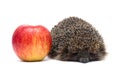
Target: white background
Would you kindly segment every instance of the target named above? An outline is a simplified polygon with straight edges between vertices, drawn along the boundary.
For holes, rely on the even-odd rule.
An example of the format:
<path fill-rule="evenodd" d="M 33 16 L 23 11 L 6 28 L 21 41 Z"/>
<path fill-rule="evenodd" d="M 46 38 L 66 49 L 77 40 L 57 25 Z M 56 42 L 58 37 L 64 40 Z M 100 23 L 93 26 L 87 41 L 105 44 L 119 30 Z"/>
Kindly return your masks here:
<path fill-rule="evenodd" d="M 0 80 L 110 80 L 108 79 L 115 80 L 120 80 L 120 35 L 120 28 L 119 30 L 120 24 L 120 4 L 119 0 L 0 0 Z M 41 62 L 21 62 L 15 54 L 13 50 L 11 40 L 12 42 L 12 35 L 14 31 L 18 26 L 23 24 L 36 25 L 42 25 L 46 26 L 49 30 L 60 21 L 70 16 L 76 16 L 81 18 L 92 24 L 100 33 L 104 39 L 104 40 L 108 54 L 105 59 L 106 60 L 84 64 L 76 62 L 65 62 L 47 59 Z"/>

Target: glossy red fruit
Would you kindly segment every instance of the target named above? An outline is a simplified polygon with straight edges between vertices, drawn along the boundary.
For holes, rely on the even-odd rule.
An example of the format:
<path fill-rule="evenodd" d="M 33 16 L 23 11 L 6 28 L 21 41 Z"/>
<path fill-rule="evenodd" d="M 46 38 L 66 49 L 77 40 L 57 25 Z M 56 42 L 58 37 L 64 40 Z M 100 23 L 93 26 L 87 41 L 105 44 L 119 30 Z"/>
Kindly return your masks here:
<path fill-rule="evenodd" d="M 51 48 L 52 40 L 50 33 L 47 28 L 46 28 L 43 26 L 39 25 L 35 26 L 27 25 L 22 25 L 18 27 L 13 34 L 12 38 L 12 42 L 13 48 L 17 56 L 23 61 L 39 61 L 44 59 L 48 54 Z"/>

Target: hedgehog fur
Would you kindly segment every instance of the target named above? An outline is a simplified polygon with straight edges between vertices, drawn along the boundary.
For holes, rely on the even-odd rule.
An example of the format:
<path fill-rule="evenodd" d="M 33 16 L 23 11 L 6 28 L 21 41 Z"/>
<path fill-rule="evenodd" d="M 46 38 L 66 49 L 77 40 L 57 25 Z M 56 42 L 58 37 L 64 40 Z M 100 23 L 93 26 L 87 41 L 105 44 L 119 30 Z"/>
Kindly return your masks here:
<path fill-rule="evenodd" d="M 51 31 L 52 41 L 52 48 L 48 56 L 51 58 L 60 60 L 65 61 L 75 61 L 85 63 L 93 61 L 98 61 L 103 59 L 106 54 L 105 50 L 105 46 L 103 40 L 103 39 L 96 29 L 90 24 L 87 22 L 79 18 L 75 17 L 68 17 L 70 18 L 66 18 L 58 23 L 58 24 L 53 27 Z"/>

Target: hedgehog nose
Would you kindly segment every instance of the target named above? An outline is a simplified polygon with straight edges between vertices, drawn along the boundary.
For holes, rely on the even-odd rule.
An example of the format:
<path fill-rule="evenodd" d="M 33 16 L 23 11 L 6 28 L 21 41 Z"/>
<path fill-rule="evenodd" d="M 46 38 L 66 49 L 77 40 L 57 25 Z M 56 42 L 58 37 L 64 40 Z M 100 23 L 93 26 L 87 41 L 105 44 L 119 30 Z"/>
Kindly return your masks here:
<path fill-rule="evenodd" d="M 89 59 L 87 58 L 80 58 L 80 60 L 79 61 L 83 63 L 85 63 L 89 62 Z"/>

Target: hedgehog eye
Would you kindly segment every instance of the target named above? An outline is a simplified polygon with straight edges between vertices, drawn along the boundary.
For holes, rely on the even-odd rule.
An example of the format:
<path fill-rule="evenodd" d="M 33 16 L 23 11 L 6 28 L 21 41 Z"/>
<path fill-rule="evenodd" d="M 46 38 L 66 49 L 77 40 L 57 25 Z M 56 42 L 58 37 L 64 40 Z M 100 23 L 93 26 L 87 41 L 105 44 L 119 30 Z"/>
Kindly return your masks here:
<path fill-rule="evenodd" d="M 96 54 L 92 53 L 90 53 L 90 56 L 95 57 Z"/>
<path fill-rule="evenodd" d="M 72 53 L 71 56 L 77 56 L 79 54 L 77 53 Z"/>

